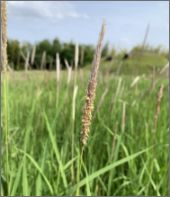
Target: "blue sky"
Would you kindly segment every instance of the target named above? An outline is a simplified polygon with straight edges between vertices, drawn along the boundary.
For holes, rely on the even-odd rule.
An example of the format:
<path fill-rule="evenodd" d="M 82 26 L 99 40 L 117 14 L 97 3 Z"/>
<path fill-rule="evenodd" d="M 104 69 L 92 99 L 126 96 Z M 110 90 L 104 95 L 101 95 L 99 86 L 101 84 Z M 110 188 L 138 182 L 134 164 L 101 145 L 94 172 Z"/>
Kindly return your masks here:
<path fill-rule="evenodd" d="M 99 31 L 101 27 L 102 19 L 105 18 L 107 26 L 105 41 L 110 43 L 110 46 L 114 46 L 118 49 L 126 48 L 129 49 L 135 45 L 141 43 L 143 41 L 147 25 L 150 24 L 150 27 L 147 42 L 152 45 L 156 46 L 161 45 L 167 49 L 169 45 L 169 3 L 164 1 L 111 1 L 60 1 L 8 1 L 8 37 L 14 39 L 18 39 L 21 41 L 28 41 L 35 44 L 36 42 L 46 38 L 51 40 L 57 37 L 63 41 L 72 41 L 80 43 L 95 44 L 97 41 Z"/>

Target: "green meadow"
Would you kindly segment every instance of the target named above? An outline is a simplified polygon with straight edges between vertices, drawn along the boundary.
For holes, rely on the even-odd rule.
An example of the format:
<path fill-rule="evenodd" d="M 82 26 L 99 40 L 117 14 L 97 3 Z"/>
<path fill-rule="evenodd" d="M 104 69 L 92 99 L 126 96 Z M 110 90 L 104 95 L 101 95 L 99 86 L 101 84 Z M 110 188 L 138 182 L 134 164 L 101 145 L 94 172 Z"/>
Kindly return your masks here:
<path fill-rule="evenodd" d="M 99 69 L 98 81 L 94 108 L 88 142 L 84 149 L 83 156 L 81 152 L 80 138 L 82 122 L 81 122 L 86 93 L 90 72 L 91 64 L 83 69 L 79 69 L 72 72 L 70 81 L 68 81 L 68 71 L 63 69 L 60 73 L 60 80 L 56 82 L 56 71 L 12 71 L 2 75 L 2 101 L 1 126 L 4 130 L 1 149 L 3 156 L 1 160 L 2 164 L 1 177 L 1 195 L 19 196 L 44 195 L 75 195 L 124 196 L 129 195 L 168 196 L 168 75 L 159 73 L 166 63 L 166 59 L 157 60 L 156 59 L 144 59 L 128 60 L 118 69 L 120 62 L 102 62 Z M 161 85 L 163 88 L 163 93 L 160 104 L 158 102 L 158 97 Z M 158 104 L 160 109 L 157 120 L 155 120 Z M 155 65 L 155 67 L 147 65 Z"/>

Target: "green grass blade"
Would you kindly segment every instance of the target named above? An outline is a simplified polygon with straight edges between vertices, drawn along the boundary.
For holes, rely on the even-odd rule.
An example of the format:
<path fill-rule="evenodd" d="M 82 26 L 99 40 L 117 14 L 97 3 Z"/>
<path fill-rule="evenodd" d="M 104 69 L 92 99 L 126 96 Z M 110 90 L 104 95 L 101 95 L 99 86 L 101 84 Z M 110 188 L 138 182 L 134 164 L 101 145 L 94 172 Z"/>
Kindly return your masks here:
<path fill-rule="evenodd" d="M 13 187 L 12 186 L 11 196 L 15 196 L 18 188 L 19 188 L 20 184 L 22 171 L 22 166 L 23 168 L 22 163 L 19 167 L 19 168 L 17 172 Z"/>
<path fill-rule="evenodd" d="M 114 168 L 115 168 L 133 159 L 134 159 L 140 155 L 148 151 L 151 147 L 146 149 L 145 149 L 129 156 L 124 158 L 120 160 L 115 162 L 115 163 L 109 165 L 93 173 L 87 177 L 82 180 L 71 189 L 75 189 L 75 188 L 84 186 L 87 182 L 87 180 L 90 181 L 94 180 L 94 179 L 103 174 Z"/>
<path fill-rule="evenodd" d="M 46 183 L 49 189 L 51 194 L 53 195 L 54 191 L 53 193 L 53 189 L 49 181 L 41 169 L 37 163 L 29 154 L 25 152 L 20 149 L 17 149 L 24 154 L 31 162 L 37 170 L 41 175 Z"/>
<path fill-rule="evenodd" d="M 60 171 L 62 177 L 63 183 L 65 188 L 67 188 L 68 184 L 67 185 L 67 181 L 64 171 L 64 165 L 62 163 L 59 151 L 54 137 L 52 133 L 51 127 L 50 127 L 48 119 L 45 113 L 44 114 L 44 115 L 46 123 L 47 128 L 49 135 L 52 145 L 52 146 L 54 150 L 57 161 L 59 165 Z"/>
<path fill-rule="evenodd" d="M 65 170 L 71 166 L 73 162 L 75 162 L 77 158 L 77 156 L 75 157 L 66 163 L 63 168 Z"/>
<path fill-rule="evenodd" d="M 28 165 L 26 161 L 26 156 L 24 155 L 23 161 L 22 176 L 22 183 L 23 195 L 25 196 L 29 196 L 29 191 L 28 186 L 29 188 L 28 184 L 28 180 L 27 167 Z"/>
<path fill-rule="evenodd" d="M 42 178 L 40 174 L 38 174 L 36 181 L 36 196 L 41 196 L 42 194 L 42 188 L 43 190 L 42 183 L 42 179 L 40 178 Z M 42 157 L 41 166 L 42 172 L 44 167 L 46 155 L 47 149 L 47 142 L 45 145 L 44 151 Z"/>

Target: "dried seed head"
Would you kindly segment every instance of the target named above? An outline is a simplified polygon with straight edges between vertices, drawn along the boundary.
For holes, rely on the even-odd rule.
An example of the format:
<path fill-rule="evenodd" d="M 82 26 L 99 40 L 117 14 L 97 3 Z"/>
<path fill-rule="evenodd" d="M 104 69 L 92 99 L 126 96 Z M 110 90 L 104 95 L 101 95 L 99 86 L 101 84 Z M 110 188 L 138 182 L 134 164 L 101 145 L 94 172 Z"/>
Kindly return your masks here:
<path fill-rule="evenodd" d="M 91 121 L 94 102 L 95 96 L 96 87 L 97 83 L 97 74 L 100 62 L 101 56 L 102 47 L 105 30 L 105 22 L 103 22 L 102 28 L 100 33 L 98 42 L 95 53 L 93 61 L 92 72 L 91 70 L 91 75 L 88 86 L 87 91 L 85 102 L 85 105 L 83 113 L 82 122 L 81 140 L 82 144 L 85 145 L 87 144 L 87 142 L 89 134 Z"/>
<path fill-rule="evenodd" d="M 7 69 L 7 63 L 8 65 L 7 58 L 7 14 L 6 1 L 1 1 L 1 31 L 2 29 L 1 34 L 1 53 L 2 51 L 1 58 L 1 70 L 2 68 L 5 72 Z"/>
<path fill-rule="evenodd" d="M 75 46 L 75 68 L 76 70 L 78 66 L 79 56 L 79 47 L 77 43 Z"/>
<path fill-rule="evenodd" d="M 160 111 L 161 99 L 162 101 L 163 93 L 164 85 L 162 85 L 161 84 L 160 89 L 157 96 L 157 102 L 155 115 L 154 120 L 154 127 L 156 131 L 158 120 L 158 119 Z"/>
<path fill-rule="evenodd" d="M 56 53 L 56 78 L 58 84 L 60 80 L 60 58 L 58 53 Z"/>

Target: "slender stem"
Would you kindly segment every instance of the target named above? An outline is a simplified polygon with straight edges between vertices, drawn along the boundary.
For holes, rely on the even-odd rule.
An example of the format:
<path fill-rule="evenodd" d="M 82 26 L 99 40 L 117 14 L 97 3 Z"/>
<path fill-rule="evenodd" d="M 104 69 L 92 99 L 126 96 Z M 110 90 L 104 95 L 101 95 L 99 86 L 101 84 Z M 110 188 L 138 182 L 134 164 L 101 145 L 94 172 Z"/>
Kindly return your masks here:
<path fill-rule="evenodd" d="M 76 99 L 78 88 L 78 86 L 75 86 L 74 89 L 73 93 L 72 108 L 72 124 L 71 143 L 72 143 L 71 146 L 71 154 L 73 159 L 74 157 L 74 150 L 75 142 L 74 138 L 75 134 L 74 136 L 75 132 L 75 122 L 76 106 Z M 72 176 L 72 181 L 74 181 L 74 165 L 73 163 L 71 168 Z"/>
<path fill-rule="evenodd" d="M 8 140 L 9 136 L 8 129 L 9 131 L 8 126 L 8 78 L 6 70 L 4 73 L 3 86 L 3 115 L 4 116 L 3 121 L 4 134 L 5 142 L 5 158 L 6 162 L 3 163 L 5 163 L 5 167 L 6 181 L 8 185 L 7 186 L 7 191 L 9 195 L 9 187 L 8 189 L 9 183 L 9 173 L 10 169 L 9 164 L 9 149 L 8 145 L 9 147 Z"/>
<path fill-rule="evenodd" d="M 7 71 L 8 67 L 7 54 L 7 14 L 6 1 L 2 1 L 1 4 L 1 26 L 2 31 L 1 36 L 1 54 L 2 68 L 4 72 L 3 83 L 3 105 L 2 103 L 3 109 L 3 126 L 4 130 L 5 146 L 5 159 L 4 163 L 5 167 L 5 173 L 7 185 L 7 195 L 10 194 L 9 189 L 9 176 L 10 172 L 9 161 L 9 153 L 8 134 L 8 75 Z"/>
<path fill-rule="evenodd" d="M 84 146 L 81 148 L 81 154 L 79 154 L 78 161 L 79 159 L 78 166 L 77 180 L 77 183 L 79 183 L 81 175 L 81 171 L 83 160 Z M 77 186 L 76 192 L 76 196 L 79 196 L 80 194 L 79 186 L 78 188 Z"/>

